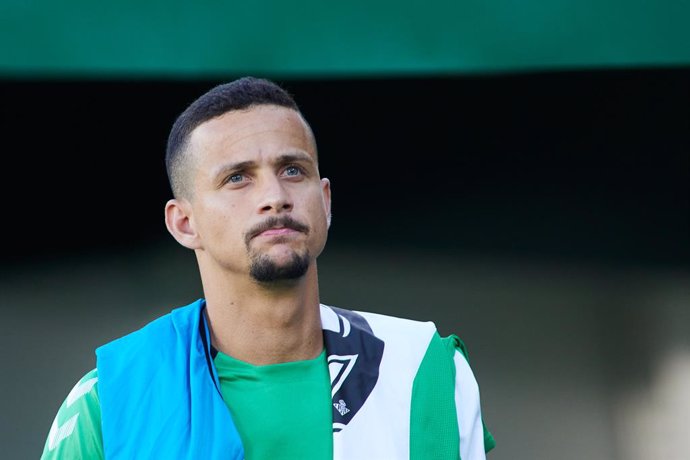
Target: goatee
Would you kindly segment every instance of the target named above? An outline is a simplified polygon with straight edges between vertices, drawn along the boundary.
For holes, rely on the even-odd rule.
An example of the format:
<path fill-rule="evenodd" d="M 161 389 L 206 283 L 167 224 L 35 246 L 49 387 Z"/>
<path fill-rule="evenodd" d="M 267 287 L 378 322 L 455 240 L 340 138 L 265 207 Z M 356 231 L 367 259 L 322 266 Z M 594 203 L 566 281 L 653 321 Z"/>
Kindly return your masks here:
<path fill-rule="evenodd" d="M 276 264 L 270 257 L 264 254 L 258 255 L 251 260 L 250 269 L 250 276 L 255 280 L 262 283 L 267 283 L 299 279 L 305 275 L 309 267 L 309 253 L 301 254 L 293 253 L 291 259 L 288 263 L 280 265 Z"/>

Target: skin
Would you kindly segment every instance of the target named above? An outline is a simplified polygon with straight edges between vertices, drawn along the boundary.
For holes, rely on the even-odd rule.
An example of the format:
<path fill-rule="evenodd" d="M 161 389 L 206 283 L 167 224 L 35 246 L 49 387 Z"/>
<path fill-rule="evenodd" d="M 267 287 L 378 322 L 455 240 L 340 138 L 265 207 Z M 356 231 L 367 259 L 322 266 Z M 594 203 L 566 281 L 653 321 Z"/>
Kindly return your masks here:
<path fill-rule="evenodd" d="M 179 243 L 195 252 L 200 272 L 212 342 L 217 349 L 240 360 L 259 365 L 316 358 L 323 349 L 316 259 L 324 248 L 330 223 L 331 192 L 329 179 L 319 177 L 316 147 L 311 130 L 298 112 L 280 106 L 260 105 L 246 110 L 230 112 L 201 124 L 191 134 L 189 152 L 190 196 L 168 200 L 164 210 L 167 229 Z M 259 282 L 250 275 L 251 258 L 265 257 L 280 267 L 291 263 L 295 255 L 307 256 L 308 267 L 304 275 L 295 279 Z M 265 225 L 269 219 L 290 217 L 297 225 Z"/>

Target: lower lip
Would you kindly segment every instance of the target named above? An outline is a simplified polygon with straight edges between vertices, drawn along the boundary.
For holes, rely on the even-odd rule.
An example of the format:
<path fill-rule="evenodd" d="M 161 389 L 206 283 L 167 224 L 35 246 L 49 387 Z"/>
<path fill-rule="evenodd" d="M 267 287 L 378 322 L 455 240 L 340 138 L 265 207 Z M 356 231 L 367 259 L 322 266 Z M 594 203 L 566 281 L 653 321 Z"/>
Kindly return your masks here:
<path fill-rule="evenodd" d="M 297 231 L 289 228 L 280 228 L 278 229 L 270 229 L 263 232 L 258 235 L 259 236 L 282 236 L 297 233 Z"/>

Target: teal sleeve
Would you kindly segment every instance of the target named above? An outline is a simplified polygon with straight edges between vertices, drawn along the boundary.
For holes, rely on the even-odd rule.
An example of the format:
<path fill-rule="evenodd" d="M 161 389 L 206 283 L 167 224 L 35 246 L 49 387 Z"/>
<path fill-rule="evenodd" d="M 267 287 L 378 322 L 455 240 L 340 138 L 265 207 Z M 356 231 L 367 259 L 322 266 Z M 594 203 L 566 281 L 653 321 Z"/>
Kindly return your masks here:
<path fill-rule="evenodd" d="M 49 460 L 80 459 L 100 460 L 104 458 L 102 442 L 100 405 L 98 397 L 97 384 L 98 378 L 96 369 L 93 369 L 81 378 L 66 397 L 59 409 L 55 417 L 47 437 L 40 460 Z"/>

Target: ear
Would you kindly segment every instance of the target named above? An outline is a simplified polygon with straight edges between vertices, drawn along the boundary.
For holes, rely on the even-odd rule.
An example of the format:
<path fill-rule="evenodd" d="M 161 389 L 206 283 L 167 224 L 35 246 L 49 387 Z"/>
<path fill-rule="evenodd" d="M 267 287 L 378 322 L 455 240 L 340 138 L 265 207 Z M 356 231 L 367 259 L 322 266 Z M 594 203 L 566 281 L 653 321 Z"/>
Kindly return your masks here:
<path fill-rule="evenodd" d="M 168 230 L 178 243 L 187 248 L 192 249 L 196 249 L 200 248 L 199 238 L 194 227 L 191 205 L 186 199 L 171 199 L 166 203 L 165 210 L 165 222 Z"/>
<path fill-rule="evenodd" d="M 330 228 L 331 222 L 331 195 L 330 180 L 326 178 L 322 178 L 321 181 L 322 196 L 323 202 L 324 207 L 327 218 L 327 222 L 328 228 Z"/>

